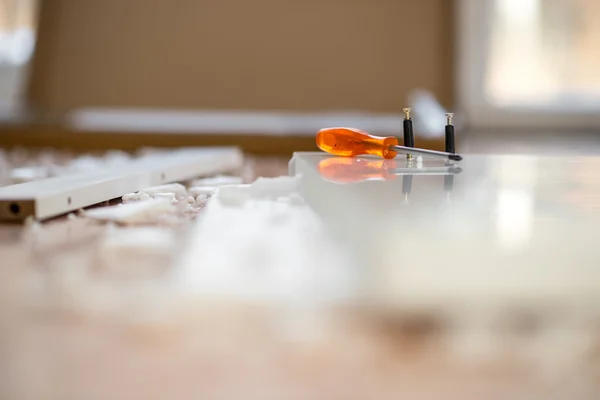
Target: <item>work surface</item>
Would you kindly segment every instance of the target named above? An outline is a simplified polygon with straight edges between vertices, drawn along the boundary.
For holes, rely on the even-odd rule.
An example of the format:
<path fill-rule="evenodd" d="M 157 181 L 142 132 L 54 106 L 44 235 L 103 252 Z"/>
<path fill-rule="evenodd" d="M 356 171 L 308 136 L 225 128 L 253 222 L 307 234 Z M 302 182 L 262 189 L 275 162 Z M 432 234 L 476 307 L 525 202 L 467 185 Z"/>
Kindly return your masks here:
<path fill-rule="evenodd" d="M 460 171 L 427 161 L 407 166 L 405 160 L 339 159 L 316 153 L 297 153 L 289 164 L 293 178 L 218 191 L 195 222 L 168 227 L 119 228 L 79 218 L 23 227 L 12 225 L 0 227 L 0 247 L 4 259 L 0 284 L 2 300 L 0 346 L 3 361 L 0 384 L 2 399 L 261 398 L 524 398 L 596 399 L 599 392 L 600 370 L 600 256 L 594 232 L 600 218 L 600 159 L 592 157 L 466 156 Z"/>

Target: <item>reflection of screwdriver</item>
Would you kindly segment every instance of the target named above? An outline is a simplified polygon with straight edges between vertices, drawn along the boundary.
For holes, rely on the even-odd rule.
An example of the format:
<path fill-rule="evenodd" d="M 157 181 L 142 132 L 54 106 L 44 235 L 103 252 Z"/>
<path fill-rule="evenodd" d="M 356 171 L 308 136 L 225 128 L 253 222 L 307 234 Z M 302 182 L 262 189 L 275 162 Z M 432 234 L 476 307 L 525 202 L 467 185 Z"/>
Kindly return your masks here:
<path fill-rule="evenodd" d="M 397 169 L 396 160 L 367 159 L 355 158 L 342 158 L 332 157 L 320 161 L 318 165 L 318 170 L 321 176 L 330 182 L 339 183 L 355 183 L 373 180 L 392 180 L 396 178 L 396 174 L 387 171 Z"/>
<path fill-rule="evenodd" d="M 404 200 L 407 205 L 409 202 L 409 198 L 412 188 L 413 179 L 414 175 L 404 175 L 403 177 L 402 192 L 404 196 Z"/>
<path fill-rule="evenodd" d="M 412 162 L 408 161 L 405 167 L 399 169 L 397 160 L 364 158 L 358 157 L 329 157 L 322 160 L 318 163 L 318 169 L 319 173 L 324 179 L 334 183 L 344 184 L 371 181 L 388 181 L 396 179 L 399 176 L 403 176 L 403 187 L 407 190 L 402 192 L 406 195 L 410 191 L 410 187 L 409 179 L 412 183 L 412 176 L 444 175 L 442 176 L 460 174 L 463 170 L 457 166 L 417 168 L 413 166 Z"/>
<path fill-rule="evenodd" d="M 388 159 L 396 157 L 398 152 L 413 154 L 422 154 L 446 158 L 453 161 L 462 161 L 462 156 L 455 154 L 418 148 L 407 147 L 398 145 L 398 139 L 394 137 L 379 137 L 371 135 L 361 130 L 352 128 L 327 128 L 319 131 L 316 138 L 316 142 L 319 148 L 324 151 L 331 154 L 341 156 L 355 156 L 367 154 L 374 155 Z"/>

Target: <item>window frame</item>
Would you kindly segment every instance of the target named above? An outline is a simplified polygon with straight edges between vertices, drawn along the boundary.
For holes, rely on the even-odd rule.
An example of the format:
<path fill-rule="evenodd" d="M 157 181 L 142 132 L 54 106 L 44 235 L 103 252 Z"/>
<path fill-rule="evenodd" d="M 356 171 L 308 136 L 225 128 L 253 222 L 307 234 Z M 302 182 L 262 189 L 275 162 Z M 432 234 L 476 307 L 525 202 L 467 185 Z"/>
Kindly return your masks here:
<path fill-rule="evenodd" d="M 491 35 L 488 22 L 493 11 L 494 1 L 470 0 L 456 0 L 457 40 L 457 64 L 456 69 L 457 95 L 458 105 L 467 115 L 469 127 L 473 131 L 494 129 L 527 130 L 532 129 L 554 131 L 562 129 L 581 130 L 600 129 L 600 101 L 595 104 L 589 104 L 584 108 L 580 107 L 576 108 L 563 105 L 536 107 L 508 106 L 502 107 L 487 103 L 484 91 L 484 76 L 486 68 L 486 46 Z"/>

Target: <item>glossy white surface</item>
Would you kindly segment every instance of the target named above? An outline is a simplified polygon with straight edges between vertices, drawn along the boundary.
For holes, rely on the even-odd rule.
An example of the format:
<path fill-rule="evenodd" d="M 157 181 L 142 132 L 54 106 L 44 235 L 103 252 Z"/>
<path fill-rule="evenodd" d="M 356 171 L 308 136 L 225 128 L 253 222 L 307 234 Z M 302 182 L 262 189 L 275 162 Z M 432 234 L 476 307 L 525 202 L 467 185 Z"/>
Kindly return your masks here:
<path fill-rule="evenodd" d="M 556 318 L 561 325 L 582 314 L 577 323 L 592 324 L 600 315 L 600 250 L 597 245 L 597 228 L 600 222 L 600 158 L 590 157 L 482 156 L 468 155 L 460 165 L 463 171 L 452 176 L 426 176 L 426 168 L 440 166 L 438 161 L 425 160 L 422 170 L 415 166 L 413 175 L 395 175 L 389 171 L 407 166 L 403 159 L 379 160 L 370 158 L 344 159 L 317 153 L 296 153 L 290 165 L 291 172 L 300 177 L 300 192 L 326 223 L 351 248 L 370 284 L 369 297 L 376 305 L 399 310 L 424 310 L 462 316 L 493 318 L 516 310 Z M 446 180 L 454 179 L 451 190 Z"/>

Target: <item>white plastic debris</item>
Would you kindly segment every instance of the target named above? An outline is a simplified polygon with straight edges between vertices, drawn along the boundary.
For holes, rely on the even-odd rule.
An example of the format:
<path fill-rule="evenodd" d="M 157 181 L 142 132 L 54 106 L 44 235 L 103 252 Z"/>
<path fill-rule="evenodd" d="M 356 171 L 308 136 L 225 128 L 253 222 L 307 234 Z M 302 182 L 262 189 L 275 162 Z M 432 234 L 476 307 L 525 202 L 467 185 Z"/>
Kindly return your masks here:
<path fill-rule="evenodd" d="M 156 193 L 151 196 L 155 199 L 162 199 L 170 201 L 176 199 L 175 193 L 171 192 L 166 192 L 168 193 Z"/>
<path fill-rule="evenodd" d="M 240 206 L 244 204 L 250 197 L 250 185 L 229 185 L 221 186 L 218 190 L 216 196 L 222 204 L 230 206 Z"/>
<path fill-rule="evenodd" d="M 91 219 L 103 221 L 111 221 L 122 224 L 150 223 L 156 220 L 160 215 L 171 214 L 176 212 L 176 207 L 172 205 L 169 200 L 155 200 L 122 204 L 118 206 L 113 206 L 91 209 L 85 212 L 84 215 Z"/>
<path fill-rule="evenodd" d="M 205 194 L 201 194 L 196 197 L 196 204 L 200 204 L 206 202 L 208 200 L 208 196 Z"/>
<path fill-rule="evenodd" d="M 48 168 L 44 167 L 22 167 L 20 168 L 14 168 L 11 170 L 10 177 L 11 181 L 16 184 L 19 183 L 23 183 L 43 179 L 47 178 L 49 174 Z"/>
<path fill-rule="evenodd" d="M 54 177 L 66 175 L 72 173 L 70 169 L 66 166 L 60 165 L 49 165 L 47 166 L 48 172 L 48 177 Z"/>
<path fill-rule="evenodd" d="M 138 192 L 134 193 L 129 193 L 120 198 L 123 203 L 130 203 L 134 201 L 146 201 L 151 199 L 151 198 L 156 196 L 156 194 L 152 196 L 145 192 Z M 160 194 L 162 193 L 157 193 Z"/>
<path fill-rule="evenodd" d="M 107 165 L 112 166 L 126 165 L 128 163 L 132 161 L 132 157 L 128 154 L 122 151 L 118 150 L 110 150 L 105 154 L 104 159 Z"/>
<path fill-rule="evenodd" d="M 33 216 L 30 215 L 24 219 L 24 225 L 29 227 L 33 225 L 36 221 Z"/>
<path fill-rule="evenodd" d="M 67 219 L 69 220 L 73 220 L 77 219 L 77 217 L 74 213 L 70 213 L 67 215 Z"/>
<path fill-rule="evenodd" d="M 231 176 L 226 176 L 222 175 L 214 177 L 195 180 L 192 182 L 191 186 L 199 187 L 204 186 L 211 186 L 216 187 L 214 186 L 237 185 L 241 185 L 243 181 L 241 177 Z"/>
<path fill-rule="evenodd" d="M 176 183 L 172 183 L 174 184 L 169 184 L 151 187 L 140 191 L 152 196 L 158 193 L 173 193 L 178 196 L 186 195 L 186 188 L 182 184 Z"/>
<path fill-rule="evenodd" d="M 191 187 L 188 189 L 188 193 L 193 196 L 197 197 L 200 195 L 206 195 L 207 197 L 211 196 L 216 192 L 217 188 L 218 187 L 210 186 L 206 186 L 202 187 Z"/>
<path fill-rule="evenodd" d="M 126 203 L 128 202 L 137 201 L 139 200 L 139 196 L 138 193 L 130 193 L 123 196 L 122 197 L 122 202 Z"/>
<path fill-rule="evenodd" d="M 144 192 L 138 192 L 138 200 L 140 201 L 144 201 L 151 200 L 151 196 L 148 194 Z"/>
<path fill-rule="evenodd" d="M 102 158 L 96 157 L 89 155 L 83 155 L 76 158 L 69 163 L 68 168 L 71 173 L 82 172 L 94 170 L 104 167 L 104 163 Z"/>
<path fill-rule="evenodd" d="M 281 202 L 289 202 L 295 204 L 299 203 L 298 198 L 291 199 L 291 196 L 297 195 L 297 178 L 288 176 L 273 178 L 259 178 L 253 183 L 249 185 L 225 185 L 220 187 L 217 193 L 218 198 L 224 205 L 241 205 L 250 198 L 261 198 L 282 199 Z"/>
<path fill-rule="evenodd" d="M 39 221 L 37 220 L 32 216 L 29 216 L 25 218 L 24 223 L 25 227 L 33 231 L 37 230 L 41 228 L 41 225 Z"/>

